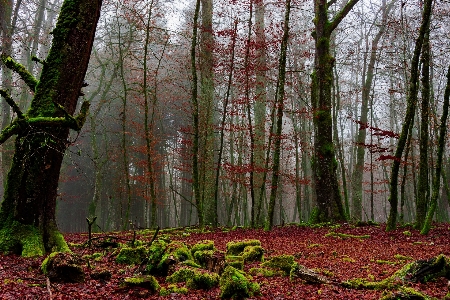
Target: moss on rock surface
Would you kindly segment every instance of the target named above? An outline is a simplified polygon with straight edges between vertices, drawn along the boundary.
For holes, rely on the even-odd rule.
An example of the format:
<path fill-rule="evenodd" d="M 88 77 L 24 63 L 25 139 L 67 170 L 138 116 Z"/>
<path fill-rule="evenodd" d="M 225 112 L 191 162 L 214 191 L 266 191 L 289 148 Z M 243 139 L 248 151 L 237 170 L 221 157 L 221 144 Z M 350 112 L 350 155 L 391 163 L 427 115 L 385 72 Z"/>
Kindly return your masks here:
<path fill-rule="evenodd" d="M 274 269 L 283 271 L 286 276 L 290 274 L 291 269 L 295 261 L 294 256 L 290 255 L 279 255 L 281 256 L 276 256 L 272 257 L 269 261 L 267 261 L 261 264 L 261 266 L 266 267 L 272 268 Z"/>
<path fill-rule="evenodd" d="M 260 288 L 258 284 L 251 281 L 252 280 L 251 276 L 247 275 L 242 271 L 236 269 L 230 266 L 227 266 L 222 274 L 220 278 L 219 284 L 221 292 L 220 295 L 221 298 L 230 299 L 230 298 L 237 299 L 241 299 L 251 297 L 258 294 L 260 290 Z"/>
<path fill-rule="evenodd" d="M 186 282 L 186 286 L 191 289 L 209 289 L 215 286 L 219 283 L 219 275 L 215 273 L 209 272 L 205 270 L 192 268 L 188 267 L 183 267 L 176 271 L 171 275 L 166 278 L 166 282 L 173 283 Z"/>
<path fill-rule="evenodd" d="M 249 262 L 258 261 L 260 262 L 263 261 L 264 253 L 264 249 L 260 246 L 247 246 L 248 247 L 245 247 L 243 253 L 242 251 L 242 256 L 245 262 Z"/>
<path fill-rule="evenodd" d="M 131 265 L 132 264 L 139 264 L 146 258 L 147 254 L 147 250 L 144 246 L 140 246 L 135 248 L 125 247 L 121 248 L 119 253 L 117 257 L 116 258 L 116 262 L 118 263 Z"/>
<path fill-rule="evenodd" d="M 214 250 L 215 250 L 214 245 L 214 241 L 210 240 L 204 240 L 192 246 L 191 251 L 192 255 L 194 256 L 196 251 Z"/>
<path fill-rule="evenodd" d="M 161 288 L 157 280 L 153 276 L 149 275 L 143 275 L 141 276 L 129 277 L 125 278 L 122 287 L 138 287 L 143 288 L 151 292 L 152 293 L 158 293 Z"/>
<path fill-rule="evenodd" d="M 69 253 L 53 252 L 45 259 L 41 265 L 41 269 L 44 274 L 53 282 L 61 282 L 76 283 L 83 282 L 85 277 L 84 272 L 81 266 L 83 261 L 79 256 Z"/>
<path fill-rule="evenodd" d="M 261 246 L 261 242 L 258 240 L 246 240 L 242 241 L 232 241 L 227 243 L 226 247 L 227 251 L 227 255 L 241 255 L 244 250 L 247 246 Z"/>

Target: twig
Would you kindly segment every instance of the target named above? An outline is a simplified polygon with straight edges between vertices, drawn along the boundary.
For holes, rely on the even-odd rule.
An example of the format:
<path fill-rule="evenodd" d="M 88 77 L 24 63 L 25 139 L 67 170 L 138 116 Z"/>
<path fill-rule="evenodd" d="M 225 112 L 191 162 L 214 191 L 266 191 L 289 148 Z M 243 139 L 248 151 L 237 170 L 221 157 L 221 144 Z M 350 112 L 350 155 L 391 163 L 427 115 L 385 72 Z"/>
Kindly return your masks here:
<path fill-rule="evenodd" d="M 50 280 L 47 276 L 46 281 L 47 290 L 49 294 L 49 299 L 51 300 L 53 299 L 51 289 L 51 285 Z"/>

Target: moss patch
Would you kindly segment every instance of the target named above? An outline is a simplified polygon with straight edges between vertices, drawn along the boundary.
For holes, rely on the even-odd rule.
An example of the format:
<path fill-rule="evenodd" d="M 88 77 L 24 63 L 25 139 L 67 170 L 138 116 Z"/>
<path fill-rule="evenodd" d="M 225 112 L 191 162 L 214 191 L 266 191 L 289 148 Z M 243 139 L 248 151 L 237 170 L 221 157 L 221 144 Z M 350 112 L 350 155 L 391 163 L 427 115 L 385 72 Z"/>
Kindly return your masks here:
<path fill-rule="evenodd" d="M 154 293 L 158 292 L 161 288 L 157 280 L 153 276 L 149 275 L 145 275 L 143 276 L 129 277 L 125 278 L 122 287 L 138 287 L 146 289 L 151 292 Z"/>
<path fill-rule="evenodd" d="M 272 268 L 277 270 L 281 270 L 286 276 L 289 275 L 293 264 L 294 264 L 295 260 L 294 261 L 294 256 L 290 255 L 279 255 L 281 256 L 276 256 L 271 258 L 270 260 L 265 262 L 261 264 L 261 266 L 266 267 Z"/>
<path fill-rule="evenodd" d="M 258 240 L 244 240 L 244 241 L 228 242 L 226 246 L 227 250 L 227 255 L 241 255 L 241 254 L 247 246 L 261 246 L 261 242 Z"/>
<path fill-rule="evenodd" d="M 220 295 L 221 298 L 227 298 L 241 299 L 254 296 L 259 293 L 260 288 L 258 284 L 250 281 L 252 280 L 251 276 L 247 275 L 242 271 L 236 269 L 230 266 L 227 266 L 222 274 L 220 278 L 219 284 L 221 292 Z"/>
<path fill-rule="evenodd" d="M 260 246 L 247 246 L 248 247 L 245 247 L 243 253 L 242 251 L 242 256 L 245 262 L 262 261 L 263 261 L 264 253 L 264 249 Z"/>
<path fill-rule="evenodd" d="M 131 265 L 132 264 L 139 264 L 146 258 L 147 252 L 146 248 L 142 246 L 140 246 L 135 248 L 125 247 L 121 248 L 119 253 L 117 257 L 116 258 L 116 262 L 118 263 Z"/>

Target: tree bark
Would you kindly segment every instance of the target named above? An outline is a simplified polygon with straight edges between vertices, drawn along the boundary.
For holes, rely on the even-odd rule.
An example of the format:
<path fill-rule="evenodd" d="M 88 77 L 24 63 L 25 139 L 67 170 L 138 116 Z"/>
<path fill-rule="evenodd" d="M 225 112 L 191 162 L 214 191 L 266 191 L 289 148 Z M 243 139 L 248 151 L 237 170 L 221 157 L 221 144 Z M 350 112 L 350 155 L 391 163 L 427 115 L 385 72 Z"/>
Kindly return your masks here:
<path fill-rule="evenodd" d="M 80 130 L 89 107 L 87 101 L 83 104 L 80 115 L 73 117 L 89 61 L 102 2 L 101 0 L 67 0 L 63 3 L 56 27 L 53 31 L 53 40 L 51 50 L 44 64 L 39 83 L 26 76 L 30 75 L 9 57 L 2 56 L 2 60 L 27 80 L 27 84 L 31 87 L 37 83 L 30 110 L 24 114 L 17 110 L 17 105 L 9 101 L 18 116 L 9 127 L 3 130 L 0 136 L 1 143 L 13 134 L 18 134 L 15 143 L 15 151 L 11 169 L 8 175 L 6 189 L 0 215 L 1 232 L 0 233 L 0 251 L 12 251 L 27 256 L 42 255 L 46 252 L 57 250 L 69 250 L 62 236 L 57 230 L 55 218 L 56 197 L 61 164 L 66 148 L 71 144 L 68 140 L 69 128 Z"/>
<path fill-rule="evenodd" d="M 334 57 L 332 57 L 330 50 L 330 39 L 333 31 L 358 1 L 359 0 L 351 0 L 341 9 L 336 14 L 332 20 L 328 20 L 329 12 L 328 7 L 329 3 L 325 0 L 314 0 L 314 6 L 315 16 L 314 20 L 315 30 L 313 34 L 315 41 L 315 58 L 314 71 L 312 75 L 311 100 L 313 111 L 315 130 L 314 146 L 313 169 L 313 175 L 315 183 L 317 207 L 317 211 L 313 215 L 310 221 L 315 222 L 342 221 L 346 219 L 344 210 L 339 190 L 336 172 L 337 168 L 337 163 L 335 157 L 335 152 L 332 135 L 332 116 L 331 112 Z"/>

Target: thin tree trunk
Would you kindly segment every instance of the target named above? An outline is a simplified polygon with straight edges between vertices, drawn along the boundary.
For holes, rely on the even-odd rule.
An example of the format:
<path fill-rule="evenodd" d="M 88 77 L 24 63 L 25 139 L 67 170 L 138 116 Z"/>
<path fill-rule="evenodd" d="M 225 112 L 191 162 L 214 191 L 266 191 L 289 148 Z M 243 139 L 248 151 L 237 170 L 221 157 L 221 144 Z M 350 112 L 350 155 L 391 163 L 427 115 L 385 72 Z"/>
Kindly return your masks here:
<path fill-rule="evenodd" d="M 414 52 L 411 65 L 411 72 L 407 102 L 407 109 L 400 136 L 395 153 L 392 167 L 390 183 L 390 195 L 389 199 L 390 205 L 390 210 L 386 228 L 387 231 L 394 230 L 397 224 L 397 216 L 398 212 L 397 208 L 398 204 L 398 176 L 401 159 L 406 142 L 410 125 L 414 118 L 418 89 L 418 68 L 420 55 L 425 35 L 428 32 L 430 23 L 433 0 L 425 0 L 423 8 L 422 21 L 419 32 L 419 36 L 416 40 Z"/>
<path fill-rule="evenodd" d="M 428 209 L 424 225 L 421 231 L 421 234 L 428 234 L 431 227 L 432 220 L 437 206 L 437 202 L 439 195 L 441 176 L 443 154 L 445 147 L 445 142 L 447 127 L 447 120 L 449 107 L 450 97 L 450 66 L 447 73 L 447 82 L 444 97 L 443 111 L 441 117 L 439 137 L 438 146 L 438 150 L 436 166 L 436 172 L 435 176 L 433 180 L 432 195 L 429 209 Z"/>
<path fill-rule="evenodd" d="M 281 149 L 282 132 L 285 89 L 286 65 L 286 60 L 289 36 L 289 21 L 290 17 L 291 1 L 286 1 L 283 34 L 281 45 L 278 74 L 275 104 L 277 107 L 277 115 L 276 132 L 275 136 L 272 172 L 271 189 L 268 211 L 268 220 L 266 230 L 271 230 L 273 226 L 275 204 L 279 182 L 279 177 Z"/>

